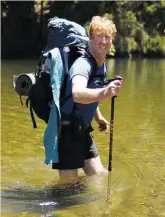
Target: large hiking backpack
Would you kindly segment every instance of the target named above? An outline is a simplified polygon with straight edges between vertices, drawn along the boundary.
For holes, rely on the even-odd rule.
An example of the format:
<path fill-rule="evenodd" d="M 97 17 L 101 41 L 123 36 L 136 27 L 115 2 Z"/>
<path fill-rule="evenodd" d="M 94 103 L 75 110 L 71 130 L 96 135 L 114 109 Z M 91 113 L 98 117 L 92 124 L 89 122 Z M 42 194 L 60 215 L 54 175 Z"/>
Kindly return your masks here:
<path fill-rule="evenodd" d="M 96 70 L 97 65 L 95 60 L 88 51 L 88 38 L 85 32 L 85 29 L 80 25 L 74 22 L 69 21 L 65 19 L 61 19 L 57 17 L 53 17 L 55 18 L 50 19 L 48 25 L 48 35 L 47 44 L 46 48 L 44 52 L 52 49 L 56 47 L 59 48 L 63 63 L 64 67 L 65 73 L 64 81 L 61 90 L 61 97 L 64 93 L 68 72 L 71 66 L 76 59 L 82 55 L 88 57 L 92 62 L 92 74 L 90 80 L 92 79 Z M 49 57 L 45 58 L 43 54 L 40 57 L 40 59 L 35 71 L 33 80 L 36 82 L 32 82 L 28 85 L 23 85 L 23 80 L 21 76 L 28 77 L 24 75 L 19 76 L 16 81 L 16 89 L 17 93 L 19 93 L 21 100 L 21 95 L 27 95 L 28 97 L 26 101 L 26 106 L 30 108 L 30 112 L 34 128 L 37 127 L 33 112 L 34 111 L 37 116 L 41 119 L 48 123 L 51 106 L 52 98 L 53 100 L 52 90 L 50 84 L 50 74 L 49 69 L 45 71 L 45 65 L 49 58 Z M 23 86 L 28 87 L 28 91 L 24 91 Z M 21 94 L 18 89 L 22 90 Z M 17 88 L 19 85 L 22 88 Z M 25 94 L 24 92 L 29 92 Z"/>

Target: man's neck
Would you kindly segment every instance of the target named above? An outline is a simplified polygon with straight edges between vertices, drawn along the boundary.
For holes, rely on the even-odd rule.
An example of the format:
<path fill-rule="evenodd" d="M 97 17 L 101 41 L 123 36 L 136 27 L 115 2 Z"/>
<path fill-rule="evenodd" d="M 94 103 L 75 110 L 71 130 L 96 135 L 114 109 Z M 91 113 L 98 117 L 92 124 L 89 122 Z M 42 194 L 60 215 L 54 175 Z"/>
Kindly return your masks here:
<path fill-rule="evenodd" d="M 92 51 L 92 50 L 91 48 L 90 52 L 95 59 L 97 63 L 97 64 L 100 68 L 104 63 L 105 59 L 105 56 L 99 56 Z"/>

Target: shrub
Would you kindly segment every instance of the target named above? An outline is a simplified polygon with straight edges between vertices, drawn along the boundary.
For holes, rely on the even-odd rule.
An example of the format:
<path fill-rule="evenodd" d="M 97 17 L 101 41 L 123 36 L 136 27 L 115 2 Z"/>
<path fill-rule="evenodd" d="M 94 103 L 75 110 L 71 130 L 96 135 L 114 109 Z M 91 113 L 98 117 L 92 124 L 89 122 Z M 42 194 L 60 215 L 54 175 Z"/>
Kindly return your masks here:
<path fill-rule="evenodd" d="M 144 47 L 144 56 L 156 56 L 165 57 L 165 38 L 164 36 L 160 37 L 162 36 L 155 36 L 157 37 L 149 38 L 148 39 Z"/>

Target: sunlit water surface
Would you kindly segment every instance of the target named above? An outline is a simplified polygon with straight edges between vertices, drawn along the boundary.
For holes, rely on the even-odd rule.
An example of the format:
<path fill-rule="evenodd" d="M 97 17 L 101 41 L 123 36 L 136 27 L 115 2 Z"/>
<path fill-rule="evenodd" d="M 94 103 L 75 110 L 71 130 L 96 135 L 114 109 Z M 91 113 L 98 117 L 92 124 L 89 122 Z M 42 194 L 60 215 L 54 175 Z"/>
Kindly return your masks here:
<path fill-rule="evenodd" d="M 2 137 L 1 153 L 2 157 L 1 199 L 2 206 L 1 208 L 2 216 L 7 217 L 44 217 L 48 216 L 61 217 L 74 217 L 78 216 L 87 217 L 98 216 L 125 217 L 165 217 L 165 211 L 165 141 L 165 61 L 156 59 L 144 60 L 137 59 L 135 60 L 120 59 L 118 60 L 108 60 L 108 78 L 113 77 L 118 74 L 124 77 L 124 84 L 119 96 L 115 100 L 115 111 L 113 149 L 112 172 L 110 176 L 110 195 L 107 203 L 107 197 L 108 177 L 99 175 L 92 177 L 86 177 L 80 169 L 80 177 L 77 183 L 71 185 L 59 186 L 58 181 L 58 173 L 52 170 L 50 165 L 44 165 L 44 157 L 43 136 L 45 124 L 36 117 L 38 128 L 33 130 L 29 109 L 21 105 L 19 97 L 14 90 L 12 84 L 12 75 L 32 72 L 37 61 L 2 61 L 1 95 L 2 123 Z M 103 164 L 107 168 L 108 166 L 109 135 L 99 133 L 95 122 L 92 123 L 95 129 L 93 134 L 98 147 Z M 106 100 L 100 104 L 101 111 L 108 120 L 110 119 L 110 100 Z"/>

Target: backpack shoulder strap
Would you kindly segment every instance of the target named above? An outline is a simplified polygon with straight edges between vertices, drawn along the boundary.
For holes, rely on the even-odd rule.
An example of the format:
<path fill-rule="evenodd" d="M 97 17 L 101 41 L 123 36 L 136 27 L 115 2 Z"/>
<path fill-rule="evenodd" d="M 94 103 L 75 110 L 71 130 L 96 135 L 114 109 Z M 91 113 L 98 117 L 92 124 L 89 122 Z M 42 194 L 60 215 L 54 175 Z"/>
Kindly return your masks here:
<path fill-rule="evenodd" d="M 97 71 L 97 63 L 95 59 L 91 54 L 88 49 L 83 56 L 91 62 L 92 66 L 92 71 L 88 81 L 88 84 L 92 82 L 91 81 L 95 78 Z"/>
<path fill-rule="evenodd" d="M 93 56 L 89 53 L 86 53 L 81 56 L 83 56 L 89 60 L 91 63 L 92 61 L 92 71 L 88 81 L 88 85 L 95 77 L 97 72 L 97 65 L 96 61 Z M 69 100 L 72 96 L 72 94 L 70 94 L 63 100 L 61 100 L 61 106 L 63 106 L 65 102 Z M 61 94 L 61 96 L 64 96 L 64 93 L 66 85 L 66 81 L 64 81 L 64 84 L 61 91 L 62 91 Z M 65 77 L 67 81 L 67 76 L 65 76 Z M 77 103 L 74 103 L 74 107 L 75 109 L 75 104 Z"/>
<path fill-rule="evenodd" d="M 70 51 L 69 47 L 65 46 L 67 47 L 59 48 L 59 49 L 63 63 L 65 72 L 67 75 L 69 70 L 68 63 L 68 55 Z"/>
<path fill-rule="evenodd" d="M 85 55 L 86 58 L 89 59 L 92 64 L 92 71 L 88 81 L 88 85 L 96 76 L 97 72 L 97 67 L 98 67 L 97 63 L 95 59 L 91 54 L 88 49 Z M 97 77 L 100 77 L 103 82 L 105 79 L 105 75 L 97 75 Z M 106 67 L 106 61 L 104 61 L 104 67 Z"/>
<path fill-rule="evenodd" d="M 62 85 L 60 95 L 63 96 L 64 94 L 64 92 L 66 88 L 67 79 L 69 71 L 68 62 L 68 56 L 70 51 L 69 47 L 65 47 L 62 49 L 63 48 L 59 48 L 61 56 L 62 59 L 65 72 L 64 80 Z"/>
<path fill-rule="evenodd" d="M 88 81 L 88 84 L 92 82 L 91 81 L 95 78 L 97 71 L 97 63 L 93 56 L 91 56 L 90 59 L 91 59 L 92 67 L 92 71 Z"/>

